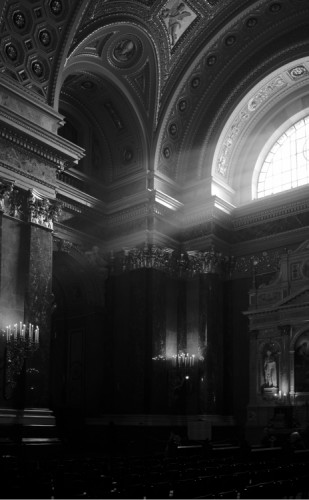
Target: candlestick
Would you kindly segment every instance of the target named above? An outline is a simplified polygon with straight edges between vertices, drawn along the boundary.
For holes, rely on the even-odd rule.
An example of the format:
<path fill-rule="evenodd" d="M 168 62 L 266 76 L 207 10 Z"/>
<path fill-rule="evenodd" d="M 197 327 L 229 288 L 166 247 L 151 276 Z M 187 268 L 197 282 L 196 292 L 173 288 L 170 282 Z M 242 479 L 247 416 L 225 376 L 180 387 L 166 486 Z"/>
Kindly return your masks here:
<path fill-rule="evenodd" d="M 39 341 L 39 330 L 38 326 L 36 326 L 35 333 L 35 338 L 34 336 L 35 343 L 38 343 Z"/>

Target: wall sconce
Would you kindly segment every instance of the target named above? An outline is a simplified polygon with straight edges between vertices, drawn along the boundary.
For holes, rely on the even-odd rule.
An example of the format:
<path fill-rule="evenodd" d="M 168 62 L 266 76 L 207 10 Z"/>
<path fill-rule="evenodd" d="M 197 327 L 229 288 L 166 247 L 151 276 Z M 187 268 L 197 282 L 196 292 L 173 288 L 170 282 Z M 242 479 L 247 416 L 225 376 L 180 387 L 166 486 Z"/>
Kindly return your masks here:
<path fill-rule="evenodd" d="M 6 394 L 11 392 L 16 387 L 17 379 L 23 368 L 25 360 L 37 350 L 39 346 L 39 327 L 30 323 L 26 325 L 21 322 L 19 324 L 19 330 L 17 322 L 12 328 L 11 325 L 7 326 L 5 330 L 2 334 L 6 341 L 5 370 Z"/>

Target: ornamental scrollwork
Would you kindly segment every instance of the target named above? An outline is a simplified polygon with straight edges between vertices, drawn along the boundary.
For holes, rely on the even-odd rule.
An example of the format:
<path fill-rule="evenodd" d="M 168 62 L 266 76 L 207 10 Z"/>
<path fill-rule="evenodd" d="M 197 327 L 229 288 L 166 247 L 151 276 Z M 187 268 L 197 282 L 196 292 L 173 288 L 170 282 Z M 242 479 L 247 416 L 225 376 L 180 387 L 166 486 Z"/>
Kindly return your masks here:
<path fill-rule="evenodd" d="M 53 229 L 53 225 L 58 219 L 61 213 L 62 208 L 61 204 L 58 200 L 54 201 L 44 198 L 38 193 L 34 190 L 30 190 L 28 198 L 28 206 L 29 222 L 41 225 L 50 229 Z"/>
<path fill-rule="evenodd" d="M 145 268 L 153 268 L 180 277 L 191 277 L 201 274 L 209 274 L 214 273 L 224 275 L 229 274 L 231 265 L 230 258 L 225 256 L 213 248 L 206 251 L 180 251 L 169 248 L 162 248 L 155 245 L 147 245 L 137 248 L 124 248 L 122 252 L 115 255 L 113 253 L 110 258 L 111 266 L 110 265 L 111 272 L 125 272 Z"/>

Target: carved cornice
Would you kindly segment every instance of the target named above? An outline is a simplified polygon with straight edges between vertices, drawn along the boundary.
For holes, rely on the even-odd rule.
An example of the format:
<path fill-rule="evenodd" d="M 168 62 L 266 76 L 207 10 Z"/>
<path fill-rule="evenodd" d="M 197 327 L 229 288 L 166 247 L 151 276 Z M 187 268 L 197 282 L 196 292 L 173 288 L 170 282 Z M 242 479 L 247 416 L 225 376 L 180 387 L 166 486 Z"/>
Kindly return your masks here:
<path fill-rule="evenodd" d="M 229 271 L 228 258 L 217 252 L 212 248 L 206 251 L 200 251 L 182 252 L 168 248 L 145 244 L 143 247 L 129 248 L 124 248 L 123 251 L 115 253 L 111 252 L 106 257 L 109 263 L 110 273 L 115 274 L 132 271 L 139 269 L 156 269 L 176 276 L 180 278 L 190 278 L 204 274 L 219 274 L 223 277 Z"/>
<path fill-rule="evenodd" d="M 71 163 L 75 163 L 83 157 L 84 153 L 83 149 L 56 135 L 46 130 L 41 127 L 31 123 L 23 117 L 19 116 L 5 108 L 1 107 L 1 121 L 6 123 L 1 125 L 0 132 L 0 136 L 8 141 L 41 157 L 48 161 L 56 167 L 67 168 Z"/>
<path fill-rule="evenodd" d="M 278 219 L 285 218 L 292 215 L 296 215 L 303 212 L 307 212 L 309 209 L 309 199 L 304 199 L 302 200 L 292 201 L 280 206 L 276 207 L 270 207 L 264 210 L 259 210 L 256 212 L 241 216 L 242 215 L 237 215 L 233 220 L 233 226 L 235 230 L 242 229 L 248 227 L 252 227 L 252 225 L 265 223 L 265 222 Z"/>

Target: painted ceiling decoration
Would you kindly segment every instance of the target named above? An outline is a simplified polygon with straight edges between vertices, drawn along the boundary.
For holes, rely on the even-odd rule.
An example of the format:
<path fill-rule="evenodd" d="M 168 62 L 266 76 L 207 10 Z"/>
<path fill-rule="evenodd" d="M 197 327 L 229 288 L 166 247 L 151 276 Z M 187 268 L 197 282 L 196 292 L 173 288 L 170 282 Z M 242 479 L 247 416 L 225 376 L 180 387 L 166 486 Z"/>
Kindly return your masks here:
<path fill-rule="evenodd" d="M 203 164 L 212 163 L 213 152 L 211 145 L 220 132 L 216 124 L 229 119 L 235 99 L 240 101 L 247 89 L 254 86 L 257 69 L 266 76 L 273 63 L 259 67 L 259 54 L 252 54 L 252 47 L 259 47 L 263 57 L 272 41 L 273 27 L 285 37 L 289 31 L 292 17 L 303 28 L 294 33 L 295 45 L 306 29 L 309 3 L 305 0 L 238 0 L 100 0 L 5 0 L 0 17 L 0 72 L 4 79 L 13 80 L 35 98 L 57 109 L 62 98 L 69 99 L 86 107 L 85 90 L 94 83 L 94 78 L 106 82 L 102 116 L 94 106 L 91 112 L 100 129 L 104 129 L 104 117 L 108 116 L 119 133 L 126 129 L 124 112 L 129 114 L 137 125 L 135 138 L 125 136 L 118 147 L 125 165 L 140 157 L 135 145 L 140 141 L 145 153 L 153 152 L 155 168 L 160 173 L 181 184 L 190 176 L 195 175 L 201 178 L 207 174 Z M 216 161 L 215 174 L 223 179 L 228 178 L 228 163 L 236 129 L 234 124 L 233 132 L 227 131 Z M 296 83 L 307 77 L 308 65 L 290 68 L 289 80 Z M 251 103 L 257 109 L 270 100 L 270 89 L 260 89 Z M 70 80 L 85 72 L 93 76 L 83 79 L 80 88 L 72 87 Z M 196 163 L 183 152 L 202 150 L 206 153 Z M 242 116 L 238 118 L 241 127 L 245 120 Z M 247 112 L 253 115 L 257 112 L 248 108 Z M 273 93 L 280 86 L 274 83 Z"/>

